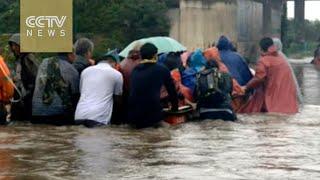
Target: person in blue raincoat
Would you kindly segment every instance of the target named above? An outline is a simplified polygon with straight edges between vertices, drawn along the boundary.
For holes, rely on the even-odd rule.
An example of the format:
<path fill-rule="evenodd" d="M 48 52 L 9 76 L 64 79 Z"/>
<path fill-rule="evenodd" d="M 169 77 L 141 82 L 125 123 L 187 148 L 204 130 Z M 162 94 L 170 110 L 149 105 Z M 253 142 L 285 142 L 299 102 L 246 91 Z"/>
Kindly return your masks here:
<path fill-rule="evenodd" d="M 182 84 L 190 89 L 192 93 L 194 93 L 196 85 L 196 74 L 198 73 L 205 68 L 206 64 L 206 60 L 201 49 L 197 49 L 196 51 L 191 54 L 187 61 L 187 66 L 183 72 L 182 70 Z"/>
<path fill-rule="evenodd" d="M 243 57 L 239 54 L 233 51 L 232 50 L 233 47 L 231 43 L 227 37 L 223 36 L 221 36 L 218 43 L 217 47 L 219 50 L 220 56 L 223 62 L 227 67 L 229 71 L 233 78 L 235 78 L 241 86 L 245 85 L 246 84 L 252 79 L 253 75 L 252 75 L 248 66 Z"/>

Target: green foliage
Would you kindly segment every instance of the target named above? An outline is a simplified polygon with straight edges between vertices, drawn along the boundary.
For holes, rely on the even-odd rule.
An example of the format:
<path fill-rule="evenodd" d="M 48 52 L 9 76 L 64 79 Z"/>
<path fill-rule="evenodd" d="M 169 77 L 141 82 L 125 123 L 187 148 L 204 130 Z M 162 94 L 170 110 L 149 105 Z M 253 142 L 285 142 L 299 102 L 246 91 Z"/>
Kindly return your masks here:
<path fill-rule="evenodd" d="M 127 1 L 119 0 L 97 0 L 93 1 L 81 0 L 76 0 L 74 6 L 75 12 L 74 16 L 75 22 L 75 33 L 92 33 L 97 34 L 104 39 L 103 41 L 104 47 L 113 48 L 124 48 L 129 43 L 137 39 L 150 36 L 155 36 L 168 35 L 169 31 L 169 23 L 166 16 L 167 8 L 164 2 L 156 0 L 125 0 Z"/>
<path fill-rule="evenodd" d="M 304 31 L 305 42 L 300 42 L 296 40 L 301 36 L 296 29 L 302 25 L 297 25 L 294 20 L 288 20 L 287 23 L 286 31 L 285 35 L 284 44 L 285 51 L 289 56 L 294 57 L 313 56 L 313 52 L 316 48 L 317 44 L 319 44 L 320 42 L 316 41 L 319 40 L 320 36 L 319 31 L 320 33 L 320 21 L 310 21 L 306 20 L 304 25 L 305 33 Z"/>
<path fill-rule="evenodd" d="M 74 33 L 78 38 L 78 34 L 89 34 L 95 41 L 98 54 L 104 52 L 108 49 L 119 48 L 124 48 L 129 43 L 134 40 L 150 36 L 166 36 L 169 34 L 170 24 L 166 14 L 169 6 L 174 6 L 179 1 L 159 0 L 91 0 L 74 0 Z M 14 33 L 19 31 L 19 0 L 0 0 L 0 34 L 9 33 Z"/>
<path fill-rule="evenodd" d="M 7 33 L 14 33 L 19 31 L 20 12 L 19 9 L 19 1 L 17 0 L 1 0 L 0 3 L 0 34 Z"/>
<path fill-rule="evenodd" d="M 285 49 L 285 51 L 288 55 L 288 56 L 292 58 L 299 59 L 306 57 L 310 57 L 313 56 L 314 52 L 314 51 L 317 47 L 317 43 L 315 42 L 310 42 L 310 41 L 302 44 L 300 43 L 294 43 L 296 42 L 291 43 L 289 48 Z"/>
<path fill-rule="evenodd" d="M 167 7 L 172 8 L 178 8 L 180 5 L 180 0 L 164 0 L 164 1 L 167 6 Z"/>
<path fill-rule="evenodd" d="M 6 62 L 9 66 L 9 68 L 13 68 L 14 66 L 14 59 L 15 59 L 12 53 L 10 52 L 9 48 L 8 41 L 10 37 L 10 35 L 8 34 L 2 34 L 4 35 L 0 35 L 0 55 L 4 58 Z"/>

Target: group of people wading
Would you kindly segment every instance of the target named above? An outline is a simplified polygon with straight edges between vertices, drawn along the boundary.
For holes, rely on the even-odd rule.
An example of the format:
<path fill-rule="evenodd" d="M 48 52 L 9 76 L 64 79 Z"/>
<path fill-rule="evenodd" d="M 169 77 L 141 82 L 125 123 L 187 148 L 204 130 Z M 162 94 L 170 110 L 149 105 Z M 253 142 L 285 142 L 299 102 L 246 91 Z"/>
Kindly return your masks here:
<path fill-rule="evenodd" d="M 228 121 L 237 121 L 236 113 L 272 113 L 295 114 L 299 109 L 299 101 L 302 102 L 299 88 L 291 67 L 282 51 L 282 45 L 279 39 L 264 38 L 260 41 L 261 55 L 255 67 L 255 71 L 251 70 L 245 61 L 226 36 L 221 36 L 216 46 L 204 50 L 198 49 L 193 52 L 174 52 L 159 54 L 156 46 L 151 43 L 146 43 L 131 50 L 127 58 L 121 61 L 116 52 L 111 52 L 103 55 L 95 60 L 92 60 L 94 45 L 92 41 L 86 38 L 79 38 L 74 45 L 74 52 L 68 53 L 59 53 L 55 56 L 47 58 L 39 62 L 33 53 L 20 53 L 20 34 L 14 34 L 9 41 L 10 48 L 16 59 L 14 69 L 11 74 L 2 57 L 0 57 L 1 69 L 3 78 L 0 82 L 1 116 L 3 122 L 27 120 L 37 124 L 72 125 L 83 125 L 87 127 L 94 127 L 112 124 L 129 124 L 137 128 L 155 127 L 161 124 L 166 115 L 163 109 L 168 109 L 172 112 L 179 112 L 179 107 L 186 106 L 193 108 L 192 116 L 196 119 L 220 119 Z"/>

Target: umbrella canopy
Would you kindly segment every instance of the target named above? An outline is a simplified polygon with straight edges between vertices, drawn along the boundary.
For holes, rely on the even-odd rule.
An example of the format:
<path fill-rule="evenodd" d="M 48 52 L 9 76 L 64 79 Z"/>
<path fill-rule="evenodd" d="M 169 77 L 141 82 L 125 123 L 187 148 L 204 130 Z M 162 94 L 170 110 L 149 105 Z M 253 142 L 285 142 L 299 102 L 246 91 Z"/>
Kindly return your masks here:
<path fill-rule="evenodd" d="M 147 43 L 151 43 L 155 45 L 158 49 L 158 51 L 159 55 L 161 53 L 173 52 L 186 51 L 186 47 L 185 47 L 175 40 L 171 38 L 167 37 L 152 37 L 150 38 L 146 38 L 134 41 L 122 51 L 119 55 L 123 57 L 127 57 L 130 51 L 135 48 L 140 47 L 144 44 Z"/>

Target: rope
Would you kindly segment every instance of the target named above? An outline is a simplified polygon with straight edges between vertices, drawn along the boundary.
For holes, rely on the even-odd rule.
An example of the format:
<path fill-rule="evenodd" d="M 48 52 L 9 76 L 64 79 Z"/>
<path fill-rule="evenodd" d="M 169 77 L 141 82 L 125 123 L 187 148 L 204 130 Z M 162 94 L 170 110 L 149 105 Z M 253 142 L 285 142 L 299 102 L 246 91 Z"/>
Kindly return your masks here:
<path fill-rule="evenodd" d="M 2 71 L 7 78 L 7 79 L 17 92 L 19 96 L 19 99 L 17 100 L 16 101 L 13 97 L 11 100 L 12 103 L 16 103 L 21 101 L 22 99 L 22 95 L 21 91 L 17 88 L 15 84 L 8 74 L 4 73 L 7 72 L 2 68 L 4 67 L 0 66 L 1 71 Z"/>

